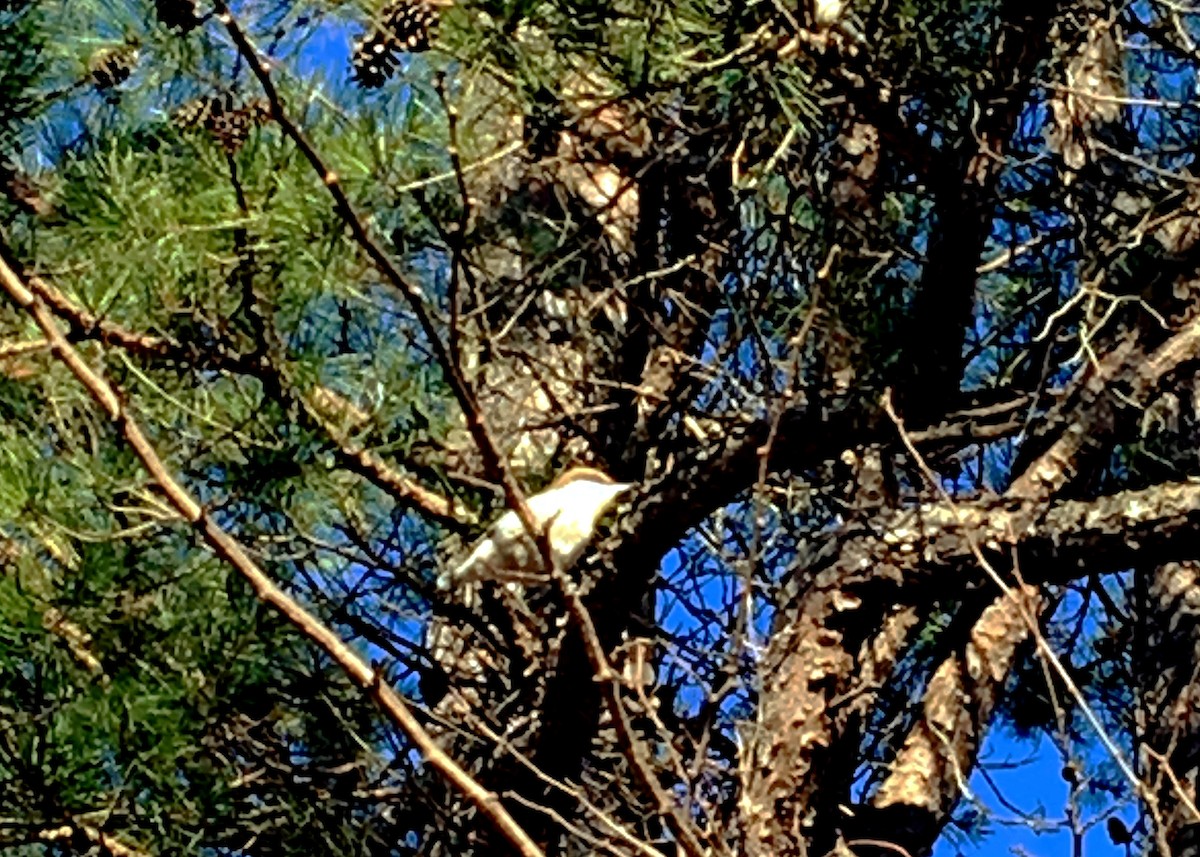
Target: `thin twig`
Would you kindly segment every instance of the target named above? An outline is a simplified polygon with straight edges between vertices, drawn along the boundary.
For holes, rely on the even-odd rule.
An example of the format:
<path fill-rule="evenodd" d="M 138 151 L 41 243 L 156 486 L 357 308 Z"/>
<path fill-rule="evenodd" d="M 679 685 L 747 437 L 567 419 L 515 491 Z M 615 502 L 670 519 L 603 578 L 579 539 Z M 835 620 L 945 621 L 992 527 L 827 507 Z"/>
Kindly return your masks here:
<path fill-rule="evenodd" d="M 480 718 L 476 718 L 476 722 L 472 722 L 471 728 L 495 744 L 498 749 L 510 755 L 520 764 L 546 785 L 571 797 L 589 814 L 595 818 L 615 836 L 628 844 L 643 857 L 666 857 L 663 853 L 646 842 L 636 837 L 609 815 L 588 799 L 581 789 L 550 775 L 521 752 L 504 736 L 497 733 Z"/>
<path fill-rule="evenodd" d="M 703 857 L 707 852 L 699 840 L 693 824 L 680 815 L 680 810 L 671 796 L 661 787 L 647 760 L 644 746 L 635 733 L 620 697 L 620 676 L 609 663 L 590 613 L 572 582 L 561 570 L 555 568 L 555 575 L 566 600 L 568 610 L 584 644 L 585 650 L 628 761 L 639 786 L 655 799 L 656 810 L 663 819 L 685 853 L 692 857 Z"/>

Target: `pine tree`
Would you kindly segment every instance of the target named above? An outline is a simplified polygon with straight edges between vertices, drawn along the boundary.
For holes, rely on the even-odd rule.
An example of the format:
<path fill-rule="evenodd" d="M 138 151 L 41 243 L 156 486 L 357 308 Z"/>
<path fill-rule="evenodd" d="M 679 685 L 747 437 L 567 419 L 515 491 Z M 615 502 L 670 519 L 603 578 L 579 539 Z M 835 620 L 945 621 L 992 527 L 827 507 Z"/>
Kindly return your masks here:
<path fill-rule="evenodd" d="M 1177 7 L 1096 3 L 948 3 L 506 2 L 266 3 L 41 0 L 0 4 L 0 455 L 0 853 L 148 854 L 925 854 L 974 839 L 1001 848 L 994 820 L 1029 802 L 1002 793 L 985 751 L 1032 747 L 1062 775 L 1064 830 L 1157 854 L 1191 849 L 1200 734 L 1195 725 L 1197 462 L 1196 332 L 1195 21 Z M 561 473 L 581 465 L 633 486 L 607 505 L 579 562 L 550 572 L 532 560 L 575 509 L 513 544 L 523 567 L 456 579 L 451 571 Z"/>

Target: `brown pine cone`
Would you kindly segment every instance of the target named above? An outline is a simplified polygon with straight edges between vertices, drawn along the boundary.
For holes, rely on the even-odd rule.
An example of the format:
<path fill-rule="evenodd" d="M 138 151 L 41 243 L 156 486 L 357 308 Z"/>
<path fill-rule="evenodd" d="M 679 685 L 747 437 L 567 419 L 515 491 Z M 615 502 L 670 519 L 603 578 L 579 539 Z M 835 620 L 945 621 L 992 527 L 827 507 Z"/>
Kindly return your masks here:
<path fill-rule="evenodd" d="M 362 87 L 375 88 L 383 85 L 399 68 L 399 53 L 424 51 L 430 47 L 431 32 L 438 22 L 438 9 L 434 4 L 423 0 L 395 0 L 384 7 L 376 25 L 355 44 L 352 56 L 354 78 Z"/>

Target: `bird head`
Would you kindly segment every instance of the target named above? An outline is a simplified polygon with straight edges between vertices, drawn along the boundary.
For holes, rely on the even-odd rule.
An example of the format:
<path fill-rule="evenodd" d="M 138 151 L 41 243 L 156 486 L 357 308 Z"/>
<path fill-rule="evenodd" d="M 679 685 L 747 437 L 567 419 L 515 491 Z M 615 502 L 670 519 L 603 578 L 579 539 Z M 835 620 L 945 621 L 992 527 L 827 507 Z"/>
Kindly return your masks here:
<path fill-rule="evenodd" d="M 562 473 L 551 482 L 548 488 L 553 489 L 576 483 L 611 486 L 619 493 L 633 487 L 634 483 L 617 483 L 606 473 L 598 469 L 587 466 L 573 466 Z"/>
<path fill-rule="evenodd" d="M 543 493 L 547 496 L 554 496 L 560 505 L 558 515 L 571 514 L 583 519 L 590 512 L 591 527 L 620 495 L 634 488 L 636 484 L 616 482 L 604 472 L 591 467 L 577 466 L 569 469 L 556 478 Z"/>

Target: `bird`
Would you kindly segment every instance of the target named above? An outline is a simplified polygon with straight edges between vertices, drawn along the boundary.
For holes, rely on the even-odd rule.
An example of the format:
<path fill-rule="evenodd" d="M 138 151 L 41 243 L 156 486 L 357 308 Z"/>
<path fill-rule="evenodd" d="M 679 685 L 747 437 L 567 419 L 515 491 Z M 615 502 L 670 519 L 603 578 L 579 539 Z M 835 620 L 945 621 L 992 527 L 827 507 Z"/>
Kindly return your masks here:
<path fill-rule="evenodd" d="M 576 562 L 594 535 L 598 521 L 622 494 L 634 488 L 636 483 L 616 482 L 604 472 L 593 467 L 577 466 L 566 470 L 543 491 L 529 498 L 527 504 L 535 525 L 547 535 L 552 559 L 557 569 L 566 570 Z M 478 581 L 493 581 L 505 583 L 543 583 L 549 579 L 541 549 L 530 536 L 517 513 L 510 509 L 497 519 L 467 557 L 448 574 L 439 578 L 438 587 L 444 590 Z"/>

